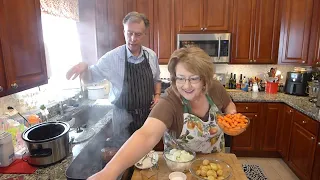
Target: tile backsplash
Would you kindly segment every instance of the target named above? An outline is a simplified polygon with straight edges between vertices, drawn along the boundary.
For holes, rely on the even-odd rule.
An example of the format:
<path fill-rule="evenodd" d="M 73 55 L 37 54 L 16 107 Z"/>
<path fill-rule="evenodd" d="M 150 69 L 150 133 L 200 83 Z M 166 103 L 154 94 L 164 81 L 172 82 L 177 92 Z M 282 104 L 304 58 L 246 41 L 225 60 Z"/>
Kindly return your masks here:
<path fill-rule="evenodd" d="M 242 74 L 247 77 L 251 77 L 256 76 L 263 73 L 267 73 L 272 67 L 277 69 L 280 70 L 283 77 L 282 82 L 285 82 L 286 74 L 288 71 L 292 71 L 293 70 L 295 66 L 291 65 L 235 65 L 221 64 L 217 64 L 213 67 L 215 68 L 215 73 L 228 73 L 226 74 L 234 73 L 237 75 L 237 79 L 239 78 L 240 74 Z M 170 76 L 169 71 L 168 73 L 167 65 L 160 65 L 161 77 L 162 78 L 169 78 Z"/>

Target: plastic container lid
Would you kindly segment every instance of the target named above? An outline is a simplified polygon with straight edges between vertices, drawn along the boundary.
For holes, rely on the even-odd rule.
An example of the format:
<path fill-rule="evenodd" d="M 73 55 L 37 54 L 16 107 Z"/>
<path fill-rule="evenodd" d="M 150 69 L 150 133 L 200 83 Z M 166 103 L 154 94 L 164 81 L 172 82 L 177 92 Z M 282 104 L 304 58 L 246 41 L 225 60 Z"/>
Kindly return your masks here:
<path fill-rule="evenodd" d="M 0 131 L 0 144 L 5 144 L 11 141 L 12 141 L 11 134 L 7 132 L 3 131 Z"/>

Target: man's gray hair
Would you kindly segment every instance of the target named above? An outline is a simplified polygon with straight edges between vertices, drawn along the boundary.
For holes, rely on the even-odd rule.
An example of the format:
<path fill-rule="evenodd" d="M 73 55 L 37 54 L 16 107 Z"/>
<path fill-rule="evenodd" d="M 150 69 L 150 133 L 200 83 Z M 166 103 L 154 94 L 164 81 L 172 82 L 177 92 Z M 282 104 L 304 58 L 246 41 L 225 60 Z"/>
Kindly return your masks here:
<path fill-rule="evenodd" d="M 140 23 L 142 20 L 144 23 L 146 28 L 148 28 L 150 24 L 148 19 L 144 14 L 136 12 L 132 12 L 128 13 L 124 18 L 123 21 L 123 25 L 127 24 L 129 22 Z"/>

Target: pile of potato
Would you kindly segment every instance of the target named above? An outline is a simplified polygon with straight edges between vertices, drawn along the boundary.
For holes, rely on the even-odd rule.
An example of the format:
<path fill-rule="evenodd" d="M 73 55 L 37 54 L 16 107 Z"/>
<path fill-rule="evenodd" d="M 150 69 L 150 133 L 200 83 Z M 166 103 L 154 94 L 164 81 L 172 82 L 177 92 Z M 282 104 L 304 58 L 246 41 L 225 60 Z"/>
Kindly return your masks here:
<path fill-rule="evenodd" d="M 200 176 L 205 179 L 212 180 L 223 180 L 226 178 L 222 175 L 224 174 L 222 167 L 219 164 L 208 161 L 210 160 L 204 159 L 202 163 L 203 164 L 199 166 L 196 171 L 196 175 Z"/>

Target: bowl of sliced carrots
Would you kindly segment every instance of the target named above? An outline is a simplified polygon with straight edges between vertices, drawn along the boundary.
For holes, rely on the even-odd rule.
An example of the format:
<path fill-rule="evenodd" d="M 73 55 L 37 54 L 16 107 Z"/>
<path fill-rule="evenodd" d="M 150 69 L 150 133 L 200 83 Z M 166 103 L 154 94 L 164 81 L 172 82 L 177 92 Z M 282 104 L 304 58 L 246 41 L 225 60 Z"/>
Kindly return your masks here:
<path fill-rule="evenodd" d="M 217 119 L 216 117 L 217 123 L 224 133 L 231 136 L 236 136 L 244 132 L 248 126 L 249 126 L 250 122 L 249 118 L 240 113 L 235 113 L 237 114 L 217 114 Z"/>

